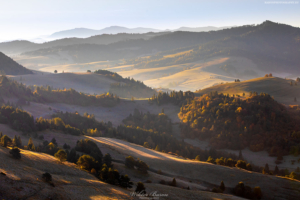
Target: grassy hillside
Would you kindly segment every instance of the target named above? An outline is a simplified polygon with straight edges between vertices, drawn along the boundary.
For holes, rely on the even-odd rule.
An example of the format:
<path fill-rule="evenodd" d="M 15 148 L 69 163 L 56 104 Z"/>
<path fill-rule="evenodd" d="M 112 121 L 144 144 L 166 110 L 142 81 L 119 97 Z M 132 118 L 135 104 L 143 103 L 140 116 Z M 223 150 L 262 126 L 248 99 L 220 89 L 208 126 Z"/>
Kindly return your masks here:
<path fill-rule="evenodd" d="M 0 191 L 0 197 L 4 199 L 46 199 L 46 198 L 62 200 L 71 199 L 112 199 L 131 199 L 129 194 L 130 192 L 121 188 L 110 185 L 100 181 L 92 175 L 79 169 L 76 165 L 67 162 L 62 164 L 52 156 L 43 153 L 39 153 L 25 150 L 21 150 L 22 160 L 17 160 L 11 157 L 8 152 L 10 150 L 0 147 L 0 159 L 5 162 L 0 162 L 0 171 L 7 175 L 0 175 L 1 184 Z M 42 176 L 46 171 L 51 174 L 55 187 L 51 186 L 50 184 L 43 181 Z"/>
<path fill-rule="evenodd" d="M 1 74 L 14 75 L 31 74 L 33 72 L 27 69 L 10 58 L 1 52 L 0 53 L 0 68 Z"/>
<path fill-rule="evenodd" d="M 255 92 L 259 93 L 264 92 L 269 94 L 275 98 L 278 101 L 287 105 L 299 104 L 300 100 L 300 83 L 293 80 L 279 78 L 273 77 L 263 77 L 239 82 L 233 82 L 229 83 L 221 84 L 200 90 L 196 91 L 195 94 L 197 95 L 207 94 L 211 92 L 217 91 L 221 93 L 233 95 L 232 94 L 243 96 L 243 92 L 247 96 L 249 96 L 249 92 Z M 294 84 L 291 87 L 291 81 Z M 297 102 L 294 101 L 296 96 Z"/>
<path fill-rule="evenodd" d="M 117 152 L 125 156 L 130 155 L 134 157 L 139 158 L 146 162 L 154 171 L 160 170 L 163 172 L 180 179 L 189 180 L 195 183 L 203 183 L 211 185 L 218 185 L 223 180 L 227 188 L 233 188 L 238 182 L 242 181 L 247 185 L 252 187 L 259 186 L 262 188 L 264 199 L 281 199 L 296 198 L 299 194 L 298 189 L 300 185 L 300 182 L 273 176 L 264 175 L 260 173 L 250 172 L 245 170 L 217 165 L 210 164 L 206 162 L 202 162 L 190 160 L 164 153 L 145 148 L 139 145 L 126 142 L 122 140 L 109 138 L 97 137 L 99 138 L 89 138 L 96 142 L 100 146 L 105 146 L 113 152 Z"/>

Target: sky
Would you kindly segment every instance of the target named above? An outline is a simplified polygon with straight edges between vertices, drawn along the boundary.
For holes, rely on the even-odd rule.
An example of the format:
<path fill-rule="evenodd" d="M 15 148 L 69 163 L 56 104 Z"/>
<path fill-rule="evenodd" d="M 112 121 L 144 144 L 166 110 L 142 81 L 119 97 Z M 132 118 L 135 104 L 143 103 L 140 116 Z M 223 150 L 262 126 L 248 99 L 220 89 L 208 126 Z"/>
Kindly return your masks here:
<path fill-rule="evenodd" d="M 162 29 L 175 29 L 183 26 L 187 27 L 220 26 L 235 26 L 250 24 L 259 24 L 266 20 L 288 24 L 293 26 L 300 27 L 300 0 L 296 1 L 273 1 L 251 0 L 189 0 L 25 0 L 0 0 L 0 40 L 24 39 L 28 39 L 51 34 L 58 31 L 76 28 L 81 28 L 100 29 L 111 26 L 124 26 L 129 28 L 142 27 Z"/>

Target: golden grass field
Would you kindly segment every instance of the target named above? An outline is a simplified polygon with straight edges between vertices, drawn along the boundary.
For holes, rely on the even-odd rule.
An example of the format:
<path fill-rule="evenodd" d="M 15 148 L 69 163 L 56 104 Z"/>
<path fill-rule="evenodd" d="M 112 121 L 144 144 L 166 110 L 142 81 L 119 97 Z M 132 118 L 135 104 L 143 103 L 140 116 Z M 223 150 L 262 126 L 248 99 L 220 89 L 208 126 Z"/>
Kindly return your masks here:
<path fill-rule="evenodd" d="M 21 150 L 22 159 L 18 160 L 13 158 L 8 154 L 9 149 L 3 148 L 1 145 L 0 150 L 0 159 L 5 162 L 0 162 L 0 172 L 6 173 L 6 176 L 0 174 L 0 197 L 4 196 L 9 199 L 39 199 L 74 200 L 89 199 L 94 200 L 105 199 L 109 200 L 114 199 L 140 199 L 137 197 L 133 197 L 129 194 L 134 191 L 135 186 L 131 189 L 124 189 L 116 186 L 110 185 L 100 181 L 92 175 L 85 171 L 80 170 L 76 165 L 68 162 L 62 163 L 52 156 L 43 153 L 39 153 L 25 150 Z M 196 190 L 189 190 L 162 185 L 155 183 L 145 184 L 147 193 L 150 193 L 156 191 L 161 194 L 168 194 L 168 197 L 162 197 L 158 199 L 208 199 L 206 200 L 220 199 L 237 200 L 242 198 L 232 196 L 232 195 L 220 194 Z M 55 187 L 50 186 L 50 185 L 42 180 L 42 174 L 46 172 L 50 173 Z M 125 172 L 129 172 L 127 168 L 120 164 L 115 164 L 117 169 L 123 168 Z M 140 176 L 136 181 L 140 181 Z"/>

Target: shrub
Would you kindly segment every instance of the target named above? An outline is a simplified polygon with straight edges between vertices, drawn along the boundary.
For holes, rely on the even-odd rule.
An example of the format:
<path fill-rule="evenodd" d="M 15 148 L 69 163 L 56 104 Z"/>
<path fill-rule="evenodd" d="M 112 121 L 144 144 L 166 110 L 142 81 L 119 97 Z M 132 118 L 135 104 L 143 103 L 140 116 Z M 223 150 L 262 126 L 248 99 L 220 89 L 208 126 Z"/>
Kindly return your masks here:
<path fill-rule="evenodd" d="M 135 163 L 136 163 L 135 159 L 131 156 L 129 156 L 125 158 L 125 166 L 130 169 L 134 169 Z"/>
<path fill-rule="evenodd" d="M 137 161 L 136 162 L 137 170 L 138 170 L 143 173 L 145 174 L 149 173 L 146 171 L 150 168 L 149 167 L 144 161 L 139 160 Z"/>
<path fill-rule="evenodd" d="M 119 185 L 122 187 L 127 188 L 132 188 L 133 183 L 131 182 L 129 177 L 128 176 L 128 175 L 123 176 L 122 174 L 119 181 Z"/>
<path fill-rule="evenodd" d="M 246 162 L 242 160 L 238 160 L 236 165 L 235 166 L 239 168 L 246 169 L 247 169 L 246 164 Z"/>
<path fill-rule="evenodd" d="M 234 194 L 238 196 L 250 199 L 252 199 L 254 195 L 252 191 L 251 187 L 247 186 L 245 186 L 243 182 L 239 182 L 234 189 Z"/>
<path fill-rule="evenodd" d="M 9 151 L 10 155 L 11 153 L 13 157 L 17 159 L 21 159 L 21 157 L 20 150 L 16 147 L 13 148 L 13 149 Z"/>
<path fill-rule="evenodd" d="M 47 172 L 42 175 L 42 179 L 46 181 L 47 182 L 51 182 L 52 180 L 52 175 L 49 173 Z"/>
<path fill-rule="evenodd" d="M 200 155 L 197 155 L 195 159 L 195 160 L 200 161 Z"/>
<path fill-rule="evenodd" d="M 172 181 L 170 184 L 170 186 L 172 186 L 176 187 L 177 186 L 176 179 L 174 177 Z"/>

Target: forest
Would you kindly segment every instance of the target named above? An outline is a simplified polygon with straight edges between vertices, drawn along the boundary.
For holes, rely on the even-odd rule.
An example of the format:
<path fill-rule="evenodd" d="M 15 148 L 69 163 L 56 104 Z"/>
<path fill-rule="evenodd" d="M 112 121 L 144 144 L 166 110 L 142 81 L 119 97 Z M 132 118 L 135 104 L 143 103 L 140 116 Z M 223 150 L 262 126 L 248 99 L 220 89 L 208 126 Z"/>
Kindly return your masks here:
<path fill-rule="evenodd" d="M 184 104 L 185 104 L 191 100 L 194 99 L 195 96 L 193 92 L 188 91 L 184 92 L 180 91 L 171 91 L 170 93 L 166 92 L 160 92 L 156 95 L 154 94 L 150 99 L 149 97 L 148 102 L 151 104 L 156 103 L 154 104 L 161 105 L 171 103 L 181 106 Z"/>
<path fill-rule="evenodd" d="M 222 93 L 212 92 L 192 100 L 189 104 L 182 106 L 178 115 L 182 121 L 181 128 L 182 135 L 190 138 L 209 139 L 211 146 L 218 149 L 224 148 L 235 149 L 241 149 L 248 147 L 253 151 L 258 151 L 267 150 L 271 156 L 280 156 L 290 154 L 288 153 L 298 154 L 300 138 L 300 127 L 298 122 L 300 119 L 300 111 L 290 110 L 283 105 L 277 102 L 269 95 L 265 93 L 258 94 L 255 92 L 251 92 L 249 97 L 245 101 L 239 98 L 231 97 Z"/>
<path fill-rule="evenodd" d="M 172 134 L 172 125 L 171 121 L 165 113 L 164 115 L 164 111 L 162 108 L 162 113 L 157 114 L 152 114 L 149 112 L 145 113 L 141 112 L 137 109 L 134 109 L 134 110 L 133 114 L 132 114 L 123 120 L 123 122 L 126 126 L 139 127 L 143 128 L 144 129 L 156 131 L 160 133 L 165 133 Z"/>

